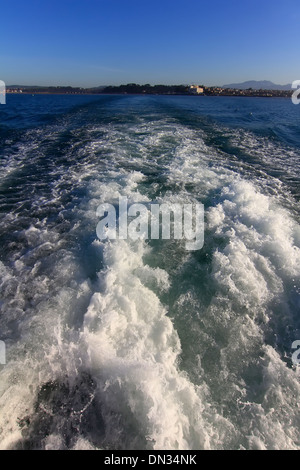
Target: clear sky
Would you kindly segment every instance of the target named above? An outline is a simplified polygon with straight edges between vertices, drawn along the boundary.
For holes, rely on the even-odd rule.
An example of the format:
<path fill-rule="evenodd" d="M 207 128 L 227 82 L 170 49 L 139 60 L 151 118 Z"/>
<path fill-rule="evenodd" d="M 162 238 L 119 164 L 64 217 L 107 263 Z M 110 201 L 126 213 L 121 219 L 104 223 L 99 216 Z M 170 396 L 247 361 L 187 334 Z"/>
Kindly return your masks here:
<path fill-rule="evenodd" d="M 171 84 L 202 83 L 206 85 L 218 85 L 249 80 L 270 80 L 279 84 L 289 83 L 300 78 L 299 56 L 300 38 L 300 0 L 294 0 L 179 0 L 19 0 L 1 2 L 0 51 L 0 78 L 9 84 L 93 86 L 134 82 L 139 83 L 162 83 Z"/>

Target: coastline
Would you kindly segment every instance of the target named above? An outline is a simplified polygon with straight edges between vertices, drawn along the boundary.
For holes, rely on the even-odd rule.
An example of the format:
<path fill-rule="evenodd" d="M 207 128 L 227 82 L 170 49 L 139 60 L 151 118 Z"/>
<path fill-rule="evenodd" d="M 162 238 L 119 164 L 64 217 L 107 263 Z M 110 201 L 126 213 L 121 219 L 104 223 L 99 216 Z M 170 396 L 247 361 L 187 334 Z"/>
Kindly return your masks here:
<path fill-rule="evenodd" d="M 241 94 L 216 94 L 201 94 L 201 95 L 178 93 L 179 94 L 163 93 L 156 93 L 158 94 L 150 93 L 69 93 L 47 92 L 35 91 L 37 92 L 29 92 L 25 91 L 19 92 L 13 92 L 7 91 L 5 95 L 16 95 L 20 96 L 25 95 L 38 96 L 36 95 L 45 96 L 49 95 L 58 96 L 122 96 L 175 96 L 196 97 L 200 98 L 211 97 L 215 97 L 250 98 L 274 98 L 291 99 L 293 91 L 289 92 L 285 95 L 281 94 Z"/>
<path fill-rule="evenodd" d="M 293 93 L 293 89 L 265 89 L 249 88 L 245 89 L 239 88 L 217 87 L 188 85 L 142 85 L 132 83 L 118 86 L 101 86 L 93 88 L 86 88 L 66 86 L 30 86 L 14 85 L 6 87 L 6 94 L 13 94 L 40 95 L 92 95 L 147 95 L 182 96 L 195 96 L 199 97 L 210 96 L 249 97 L 282 98 L 291 98 Z"/>

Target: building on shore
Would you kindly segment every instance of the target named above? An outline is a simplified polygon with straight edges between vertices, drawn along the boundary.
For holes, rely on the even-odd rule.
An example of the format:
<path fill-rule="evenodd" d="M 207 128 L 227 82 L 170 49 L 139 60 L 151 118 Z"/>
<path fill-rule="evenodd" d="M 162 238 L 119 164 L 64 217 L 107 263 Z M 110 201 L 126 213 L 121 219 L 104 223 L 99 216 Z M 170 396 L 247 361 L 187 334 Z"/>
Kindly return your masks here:
<path fill-rule="evenodd" d="M 200 86 L 196 85 L 191 85 L 189 88 L 191 93 L 197 95 L 203 94 L 204 92 L 204 88 Z"/>

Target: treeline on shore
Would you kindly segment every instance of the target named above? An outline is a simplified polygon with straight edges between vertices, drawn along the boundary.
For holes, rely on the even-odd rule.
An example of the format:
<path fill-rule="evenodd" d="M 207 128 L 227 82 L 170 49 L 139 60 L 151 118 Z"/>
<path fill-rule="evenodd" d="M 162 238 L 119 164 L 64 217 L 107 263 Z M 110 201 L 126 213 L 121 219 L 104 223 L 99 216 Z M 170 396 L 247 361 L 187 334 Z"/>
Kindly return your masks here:
<path fill-rule="evenodd" d="M 131 83 L 126 85 L 89 88 L 74 87 L 68 86 L 32 87 L 8 87 L 7 92 L 12 93 L 39 94 L 67 94 L 71 95 L 86 94 L 136 94 L 159 95 L 186 95 L 209 96 L 235 96 L 270 97 L 292 97 L 293 90 L 258 90 L 250 88 L 245 90 L 219 87 L 212 87 L 200 86 L 201 93 L 195 93 L 195 88 L 187 85 L 152 85 L 148 84 L 142 85 Z"/>

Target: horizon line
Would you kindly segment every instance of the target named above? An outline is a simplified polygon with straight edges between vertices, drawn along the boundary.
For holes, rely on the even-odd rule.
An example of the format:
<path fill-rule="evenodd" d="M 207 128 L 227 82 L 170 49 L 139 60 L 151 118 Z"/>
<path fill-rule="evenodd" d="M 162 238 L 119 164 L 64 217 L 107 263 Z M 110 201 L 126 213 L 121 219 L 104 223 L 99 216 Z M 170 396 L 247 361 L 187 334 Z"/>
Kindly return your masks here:
<path fill-rule="evenodd" d="M 13 84 L 5 85 L 9 88 L 17 87 L 20 88 L 57 88 L 64 88 L 69 87 L 69 88 L 92 89 L 110 87 L 116 87 L 125 86 L 133 84 L 139 86 L 151 86 L 151 87 L 160 85 L 167 86 L 185 86 L 196 85 L 196 84 L 207 87 L 225 87 L 233 85 L 242 85 L 249 82 L 259 83 L 262 82 L 271 83 L 275 85 L 282 86 L 291 86 L 293 82 L 289 83 L 276 83 L 271 80 L 247 80 L 240 82 L 237 81 L 225 84 L 213 84 L 207 85 L 203 82 L 197 81 L 199 82 L 194 81 L 187 83 L 166 83 L 160 82 L 154 83 L 144 82 L 146 83 L 132 81 L 125 83 L 125 82 L 118 84 L 93 85 L 91 86 L 73 85 L 67 84 L 61 85 L 46 84 L 48 85 L 35 85 Z"/>

